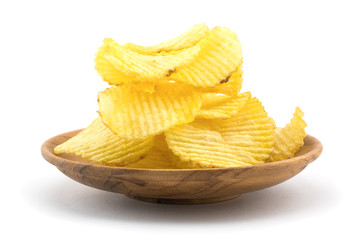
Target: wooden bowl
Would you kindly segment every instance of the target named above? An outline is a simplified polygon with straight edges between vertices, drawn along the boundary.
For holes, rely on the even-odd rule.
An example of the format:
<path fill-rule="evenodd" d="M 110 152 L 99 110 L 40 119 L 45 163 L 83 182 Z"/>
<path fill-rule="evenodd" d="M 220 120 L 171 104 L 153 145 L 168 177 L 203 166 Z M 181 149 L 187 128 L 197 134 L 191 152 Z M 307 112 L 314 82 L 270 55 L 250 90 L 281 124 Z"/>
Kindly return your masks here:
<path fill-rule="evenodd" d="M 77 130 L 56 136 L 43 143 L 41 150 L 43 157 L 49 162 L 54 165 L 63 173 L 72 179 L 88 186 L 108 191 L 124 194 L 132 198 L 145 201 L 158 203 L 189 204 L 207 203 L 218 202 L 231 199 L 236 197 L 243 193 L 264 189 L 282 182 L 296 175 L 321 154 L 323 148 L 321 142 L 315 138 L 309 135 L 304 139 L 305 144 L 293 158 L 277 162 L 249 166 L 225 168 L 201 169 L 165 169 L 161 170 L 153 169 L 137 169 L 105 166 L 91 163 L 79 157 L 69 154 L 63 154 L 55 155 L 53 151 L 54 147 L 64 142 L 79 132 L 81 130 Z"/>

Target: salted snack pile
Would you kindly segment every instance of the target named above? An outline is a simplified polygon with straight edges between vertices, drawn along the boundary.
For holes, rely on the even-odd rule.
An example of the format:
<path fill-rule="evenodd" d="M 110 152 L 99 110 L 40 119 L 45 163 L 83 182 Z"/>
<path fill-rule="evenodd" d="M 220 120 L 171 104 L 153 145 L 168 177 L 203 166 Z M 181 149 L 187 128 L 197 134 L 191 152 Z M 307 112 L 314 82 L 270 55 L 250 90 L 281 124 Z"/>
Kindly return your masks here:
<path fill-rule="evenodd" d="M 302 119 L 303 114 L 300 108 L 296 108 L 294 115 L 289 124 L 282 128 L 276 127 L 272 118 L 268 116 L 261 102 L 249 92 L 241 92 L 242 82 L 242 50 L 237 35 L 226 27 L 217 27 L 210 29 L 204 24 L 199 24 L 177 37 L 154 46 L 146 47 L 130 43 L 121 45 L 111 39 L 105 39 L 95 57 L 95 68 L 101 77 L 112 86 L 98 94 L 99 116 L 88 127 L 75 136 L 54 149 L 55 154 L 67 153 L 74 154 L 94 163 L 119 167 L 161 169 L 188 168 L 217 168 L 253 165 L 282 160 L 293 157 L 304 143 L 306 122 Z"/>

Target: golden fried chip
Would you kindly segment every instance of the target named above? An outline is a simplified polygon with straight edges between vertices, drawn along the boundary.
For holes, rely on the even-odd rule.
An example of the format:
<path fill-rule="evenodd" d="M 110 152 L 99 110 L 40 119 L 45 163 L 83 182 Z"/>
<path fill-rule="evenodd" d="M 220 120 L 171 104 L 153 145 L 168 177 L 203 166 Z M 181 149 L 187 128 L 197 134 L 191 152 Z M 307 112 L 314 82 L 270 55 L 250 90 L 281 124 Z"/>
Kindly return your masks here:
<path fill-rule="evenodd" d="M 102 47 L 100 47 L 95 59 L 95 68 L 103 79 L 113 85 L 120 85 L 124 83 L 154 82 L 164 78 L 175 81 L 180 83 L 184 83 L 199 87 L 213 87 L 228 80 L 233 73 L 238 69 L 241 64 L 242 58 L 241 46 L 235 33 L 228 29 L 223 27 L 215 27 L 195 45 L 181 50 L 173 51 L 169 54 L 145 55 L 122 46 L 110 39 L 105 39 Z M 236 84 L 240 84 L 238 80 Z M 230 88 L 226 88 L 228 92 Z"/>
<path fill-rule="evenodd" d="M 176 51 L 191 47 L 193 46 L 208 34 L 209 30 L 205 24 L 199 24 L 194 26 L 190 29 L 184 33 L 177 37 L 166 41 L 159 44 L 147 47 L 138 45 L 132 43 L 128 43 L 123 45 L 124 47 L 143 54 L 152 55 L 156 55 L 163 52 L 167 53 L 172 51 Z"/>
<path fill-rule="evenodd" d="M 242 60 L 242 53 L 241 46 L 236 34 L 227 28 L 223 27 L 216 27 L 211 30 L 207 36 L 200 40 L 197 46 L 201 49 L 194 59 L 181 67 L 175 69 L 169 78 L 177 82 L 182 82 L 199 87 L 213 87 L 220 84 L 222 82 L 226 81 L 229 77 L 239 66 Z"/>
<path fill-rule="evenodd" d="M 148 82 L 155 81 L 170 75 L 177 68 L 192 61 L 200 51 L 200 47 L 196 45 L 192 47 L 181 50 L 175 54 L 167 55 L 153 55 L 155 56 L 141 54 L 121 46 L 112 39 L 104 39 L 104 46 L 100 48 L 96 58 L 96 63 L 95 67 L 103 78 L 111 84 L 115 85 L 119 85 L 123 83 L 142 82 Z M 103 69 L 103 61 L 107 64 L 111 65 L 120 72 L 119 77 L 112 77 L 111 79 L 105 77 L 109 73 L 102 72 L 108 68 Z"/>
<path fill-rule="evenodd" d="M 155 93 L 148 93 L 141 91 L 119 86 L 114 86 L 99 93 L 99 112 L 104 123 L 114 132 L 122 138 L 131 139 L 142 139 L 159 134 L 167 129 L 176 125 L 187 123 L 193 121 L 198 110 L 201 104 L 201 92 L 192 87 L 174 83 L 158 84 Z"/>
<path fill-rule="evenodd" d="M 238 95 L 239 96 L 232 97 L 225 95 L 218 94 L 214 93 L 203 94 L 203 100 L 202 105 L 196 117 L 199 118 L 213 119 L 218 118 L 228 118 L 234 115 L 243 107 L 244 107 L 247 101 L 251 96 L 250 92 L 246 92 Z"/>
<path fill-rule="evenodd" d="M 209 87 L 204 89 L 204 92 L 221 93 L 231 96 L 236 96 L 240 91 L 242 87 L 243 77 L 242 79 L 243 72 L 241 68 L 241 66 L 239 66 L 235 72 L 234 72 L 230 75 L 222 82 L 218 85 L 214 87 Z"/>
<path fill-rule="evenodd" d="M 247 153 L 249 155 L 258 161 L 263 162 L 268 159 L 274 148 L 274 130 L 275 126 L 273 120 L 268 116 L 259 100 L 255 98 L 250 98 L 239 112 L 230 118 L 224 119 L 214 119 L 212 122 L 214 129 L 219 132 L 226 142 L 232 149 Z"/>
<path fill-rule="evenodd" d="M 271 156 L 268 160 L 270 162 L 282 160 L 293 157 L 294 155 L 304 144 L 303 140 L 306 135 L 305 128 L 307 125 L 305 121 L 302 118 L 304 114 L 299 107 L 297 107 L 290 122 L 285 127 L 281 128 L 275 128 L 275 141 L 274 150 Z"/>
<path fill-rule="evenodd" d="M 108 82 L 110 84 L 121 84 L 131 82 L 131 81 L 127 75 L 121 72 L 112 65 L 105 56 L 110 50 L 109 46 L 105 43 L 109 39 L 105 39 L 103 45 L 99 48 L 95 58 L 95 68 L 100 76 L 102 77 L 104 81 Z"/>
<path fill-rule="evenodd" d="M 154 137 L 154 145 L 152 149 L 150 149 L 150 151 L 146 153 L 142 159 L 134 163 L 128 165 L 125 167 L 134 168 L 157 169 L 173 169 L 178 167 L 172 165 L 173 159 L 177 158 L 169 148 L 165 140 L 165 136 L 162 134 Z"/>
<path fill-rule="evenodd" d="M 174 127 L 166 131 L 165 134 L 168 145 L 179 158 L 181 163 L 176 165 L 179 167 L 194 168 L 206 168 L 229 167 L 249 165 L 258 163 L 250 156 L 245 154 L 243 155 L 236 155 L 234 150 L 228 147 L 225 141 L 219 132 L 213 131 L 211 128 L 211 124 L 208 124 L 207 120 L 201 119 L 194 120 L 194 122 Z"/>
<path fill-rule="evenodd" d="M 153 145 L 153 137 L 150 137 L 143 140 L 126 140 L 116 135 L 108 128 L 104 125 L 100 117 L 98 117 L 85 129 L 75 136 L 67 141 L 55 147 L 54 152 L 55 154 L 68 153 L 76 155 L 88 160 L 96 163 L 114 166 L 123 166 L 139 160 L 141 156 L 151 149 Z"/>

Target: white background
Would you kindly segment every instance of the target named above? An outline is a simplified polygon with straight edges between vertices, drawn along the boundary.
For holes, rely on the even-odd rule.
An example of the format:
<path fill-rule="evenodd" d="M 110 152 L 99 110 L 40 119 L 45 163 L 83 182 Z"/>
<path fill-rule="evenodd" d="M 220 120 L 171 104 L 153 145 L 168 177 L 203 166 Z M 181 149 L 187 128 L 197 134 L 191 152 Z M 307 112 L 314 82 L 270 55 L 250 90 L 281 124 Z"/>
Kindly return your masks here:
<path fill-rule="evenodd" d="M 186 238 L 219 239 L 285 239 L 326 238 L 359 239 L 359 171 L 360 165 L 359 134 L 360 28 L 360 8 L 356 1 L 183 1 L 151 1 L 0 1 L 0 36 L 1 170 L 1 224 L 0 239 L 104 239 L 155 238 L 182 239 Z M 237 33 L 242 44 L 244 59 L 244 90 L 249 90 L 263 102 L 267 110 L 280 126 L 285 124 L 297 105 L 303 109 L 308 126 L 307 132 L 324 142 L 324 151 L 321 157 L 292 179 L 272 188 L 242 195 L 237 199 L 217 204 L 188 206 L 158 205 L 131 200 L 124 196 L 93 189 L 70 180 L 42 158 L 40 152 L 41 143 L 55 135 L 87 126 L 97 115 L 97 92 L 107 87 L 94 70 L 94 55 L 103 38 L 110 37 L 122 44 L 129 41 L 148 46 L 176 36 L 202 21 L 210 27 L 225 25 Z"/>

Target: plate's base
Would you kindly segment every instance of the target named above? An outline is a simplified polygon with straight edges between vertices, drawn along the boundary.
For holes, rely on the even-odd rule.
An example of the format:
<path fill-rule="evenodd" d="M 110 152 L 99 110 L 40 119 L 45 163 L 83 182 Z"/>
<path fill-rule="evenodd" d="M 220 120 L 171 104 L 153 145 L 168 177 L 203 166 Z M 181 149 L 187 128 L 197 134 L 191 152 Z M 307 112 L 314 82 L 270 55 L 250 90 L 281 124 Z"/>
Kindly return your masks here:
<path fill-rule="evenodd" d="M 189 205 L 196 204 L 202 204 L 215 203 L 233 199 L 241 195 L 239 194 L 235 195 L 217 198 L 194 199 L 173 199 L 159 198 L 155 198 L 136 196 L 127 196 L 129 197 L 137 200 L 154 203 L 167 204 Z"/>

